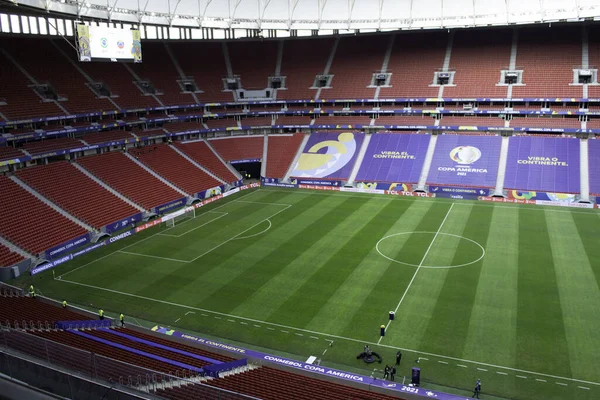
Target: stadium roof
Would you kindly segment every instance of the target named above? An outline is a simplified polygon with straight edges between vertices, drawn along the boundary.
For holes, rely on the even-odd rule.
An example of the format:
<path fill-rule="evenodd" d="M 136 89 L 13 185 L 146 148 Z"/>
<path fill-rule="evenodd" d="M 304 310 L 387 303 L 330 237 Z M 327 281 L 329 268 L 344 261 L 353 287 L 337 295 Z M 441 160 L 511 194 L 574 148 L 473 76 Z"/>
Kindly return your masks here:
<path fill-rule="evenodd" d="M 11 0 L 16 3 L 46 10 L 97 19 L 146 24 L 199 27 L 250 29 L 301 30 L 326 30 L 353 31 L 357 29 L 363 31 L 377 30 L 448 28 L 569 21 L 592 19 L 600 15 L 600 0 L 595 0 Z"/>

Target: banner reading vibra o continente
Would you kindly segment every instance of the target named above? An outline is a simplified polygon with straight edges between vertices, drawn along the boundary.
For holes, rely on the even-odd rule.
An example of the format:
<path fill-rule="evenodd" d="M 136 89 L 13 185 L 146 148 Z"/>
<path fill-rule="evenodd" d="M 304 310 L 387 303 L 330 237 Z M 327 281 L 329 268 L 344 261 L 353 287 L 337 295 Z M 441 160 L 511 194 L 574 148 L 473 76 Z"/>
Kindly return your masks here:
<path fill-rule="evenodd" d="M 556 193 L 578 193 L 580 189 L 580 139 L 568 138 L 537 137 L 525 136 L 514 136 L 510 138 L 504 187 L 508 189 L 512 189 Z"/>
<path fill-rule="evenodd" d="M 499 162 L 501 142 L 501 137 L 497 136 L 442 135 L 438 137 L 432 162 L 427 180 L 427 184 L 471 186 L 482 187 L 495 187 Z"/>
<path fill-rule="evenodd" d="M 342 180 L 346 180 L 350 175 L 364 137 L 364 133 L 357 133 L 345 132 L 343 133 L 319 133 L 311 134 L 305 147 L 291 175 L 296 178 L 322 178 Z"/>
<path fill-rule="evenodd" d="M 430 135 L 414 134 L 376 134 L 372 136 L 356 178 L 357 182 L 391 182 L 414 183 L 418 182 L 429 143 L 430 139 Z"/>

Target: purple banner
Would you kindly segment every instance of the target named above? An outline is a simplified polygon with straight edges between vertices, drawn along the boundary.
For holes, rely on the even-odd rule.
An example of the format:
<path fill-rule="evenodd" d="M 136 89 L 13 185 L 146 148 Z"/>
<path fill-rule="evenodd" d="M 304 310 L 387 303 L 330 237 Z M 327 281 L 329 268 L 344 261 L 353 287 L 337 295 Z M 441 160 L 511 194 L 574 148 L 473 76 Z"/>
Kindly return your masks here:
<path fill-rule="evenodd" d="M 336 180 L 327 180 L 305 179 L 290 179 L 291 184 L 315 185 L 320 186 L 341 186 L 341 182 Z"/>
<path fill-rule="evenodd" d="M 105 226 L 105 232 L 109 234 L 126 228 L 131 225 L 137 222 L 142 220 L 143 214 L 139 213 L 119 221 L 114 222 L 109 225 Z"/>
<path fill-rule="evenodd" d="M 155 207 L 154 210 L 157 214 L 163 214 L 173 209 L 178 207 L 182 207 L 186 205 L 186 198 L 183 198 Z"/>
<path fill-rule="evenodd" d="M 442 197 L 464 199 L 477 199 L 478 196 L 489 196 L 491 191 L 489 189 L 475 188 L 448 187 L 443 186 L 429 186 L 429 193 L 435 193 L 437 197 Z"/>
<path fill-rule="evenodd" d="M 51 248 L 45 251 L 46 256 L 48 259 L 52 259 L 56 257 L 65 252 L 74 250 L 76 248 L 86 244 L 89 242 L 90 238 L 88 233 L 83 235 L 53 248 Z"/>
<path fill-rule="evenodd" d="M 153 326 L 152 331 L 202 344 L 209 347 L 226 350 L 238 354 L 269 362 L 275 364 L 311 372 L 317 374 L 386 389 L 399 393 L 409 393 L 428 398 L 433 398 L 443 400 L 462 400 L 466 397 L 443 393 L 432 390 L 405 385 L 376 378 L 343 371 L 317 365 L 302 362 L 282 357 L 270 355 L 265 353 L 224 344 L 185 333 L 158 326 Z"/>
<path fill-rule="evenodd" d="M 356 178 L 357 181 L 407 182 L 408 183 L 414 183 L 418 182 L 427 149 L 430 139 L 430 135 L 410 134 L 373 134 Z"/>
<path fill-rule="evenodd" d="M 600 140 L 596 139 L 589 139 L 588 142 L 589 173 L 590 194 L 600 195 Z"/>
<path fill-rule="evenodd" d="M 203 191 L 196 194 L 196 196 L 200 199 L 207 199 L 223 193 L 224 187 L 223 185 L 214 188 Z"/>
<path fill-rule="evenodd" d="M 435 151 L 427 180 L 427 184 L 440 184 L 485 187 L 495 187 L 499 163 L 501 141 L 501 137 L 497 136 L 444 135 L 439 135 L 437 141 Z"/>
<path fill-rule="evenodd" d="M 296 178 L 330 178 L 343 180 L 348 178 L 351 172 L 365 134 L 359 133 L 343 132 L 345 133 L 315 133 L 311 134 L 305 147 L 291 175 Z"/>
<path fill-rule="evenodd" d="M 510 138 L 504 187 L 510 189 L 551 192 L 552 193 L 578 193 L 580 189 L 580 143 L 578 139 L 569 138 L 536 137 L 528 136 L 514 136 Z"/>

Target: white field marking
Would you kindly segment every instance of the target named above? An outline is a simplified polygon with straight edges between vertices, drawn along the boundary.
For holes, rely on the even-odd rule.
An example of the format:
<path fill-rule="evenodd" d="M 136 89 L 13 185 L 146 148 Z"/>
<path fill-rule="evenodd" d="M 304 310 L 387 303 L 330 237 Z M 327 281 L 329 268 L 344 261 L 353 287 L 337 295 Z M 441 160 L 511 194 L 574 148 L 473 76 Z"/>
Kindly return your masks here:
<path fill-rule="evenodd" d="M 178 318 L 178 319 L 173 322 L 176 323 L 182 318 Z"/>
<path fill-rule="evenodd" d="M 483 371 L 487 372 L 489 370 L 481 368 L 477 368 L 477 370 Z"/>
<path fill-rule="evenodd" d="M 276 203 L 262 202 L 248 201 L 244 200 L 240 200 L 237 202 L 244 203 L 256 204 L 271 205 L 288 206 L 292 206 L 292 204 L 284 203 Z"/>
<path fill-rule="evenodd" d="M 327 348 L 323 351 L 322 356 L 324 356 L 325 355 L 328 349 Z"/>
<path fill-rule="evenodd" d="M 295 333 L 295 335 L 300 336 L 305 336 L 303 334 L 299 333 Z"/>
<path fill-rule="evenodd" d="M 285 330 L 281 330 L 281 332 L 285 333 L 289 333 L 289 331 Z"/>
<path fill-rule="evenodd" d="M 240 324 L 247 325 L 249 324 L 247 323 L 242 321 L 241 323 L 240 321 Z"/>
<path fill-rule="evenodd" d="M 218 212 L 220 215 L 215 218 L 208 221 L 183 233 L 178 235 L 161 233 L 165 231 L 163 231 L 157 235 L 178 238 L 188 234 L 202 227 L 219 219 L 229 214 L 227 213 L 222 213 Z M 174 228 L 170 228 L 168 229 L 172 229 Z"/>
<path fill-rule="evenodd" d="M 251 238 L 262 234 L 268 231 L 272 226 L 272 224 L 270 220 L 269 219 L 265 220 L 268 222 L 268 227 L 260 232 L 257 233 L 252 235 L 240 237 L 238 237 L 235 239 L 233 240 L 239 240 Z"/>
<path fill-rule="evenodd" d="M 435 266 L 421 265 L 420 268 L 433 269 L 449 269 L 462 267 L 466 266 L 471 265 L 478 262 L 483 259 L 486 253 L 484 247 L 480 244 L 474 240 L 465 237 L 460 235 L 438 232 L 440 236 L 441 235 L 449 236 L 454 237 L 468 241 L 478 246 L 481 250 L 481 256 L 477 259 L 470 262 L 457 265 L 441 266 Z M 420 265 L 409 263 L 403 262 L 392 258 L 382 253 L 382 252 L 379 248 L 380 243 L 387 239 L 391 237 L 402 235 L 423 234 L 421 233 L 432 234 L 436 234 L 436 232 L 424 231 L 411 231 L 409 232 L 402 232 L 388 235 L 379 240 L 376 245 L 376 251 L 383 257 L 393 262 L 413 267 L 417 267 Z"/>
<path fill-rule="evenodd" d="M 240 319 L 245 321 L 267 325 L 266 329 L 274 331 L 273 326 L 311 334 L 359 343 L 363 344 L 376 345 L 376 343 L 368 341 L 315 331 L 264 321 L 254 319 L 200 308 L 147 297 L 123 292 L 82 283 L 63 279 L 62 282 L 104 291 L 154 302 L 206 313 L 217 315 L 213 318 L 221 319 L 221 316 Z M 566 381 L 583 383 L 600 387 L 600 382 L 594 382 L 564 377 L 531 371 L 497 365 L 465 359 L 448 356 L 411 349 L 382 344 L 379 346 L 391 349 L 409 352 L 460 362 L 501 369 L 522 373 L 547 377 Z M 427 358 L 423 357 L 419 357 L 420 360 L 430 360 Z M 324 339 L 332 344 L 334 340 Z M 483 369 L 480 370 L 488 371 Z"/>
<path fill-rule="evenodd" d="M 121 250 L 124 250 L 131 247 L 135 245 L 143 242 L 158 235 L 163 231 L 159 231 L 141 240 L 135 242 L 120 249 L 99 258 L 93 260 L 88 263 L 66 272 L 55 279 L 62 279 L 63 277 L 92 264 L 103 259 L 115 254 Z M 259 190 L 254 191 L 239 197 L 239 199 L 233 200 L 209 210 L 211 212 L 218 209 L 228 205 L 228 204 L 239 201 L 239 200 L 248 196 L 259 192 Z"/>
<path fill-rule="evenodd" d="M 562 213 L 593 214 L 600 216 L 598 213 L 590 209 L 590 212 L 564 210 L 556 209 L 561 206 L 541 206 L 521 207 L 524 205 L 518 204 L 514 204 L 513 206 L 507 205 L 502 206 L 496 203 L 476 201 L 472 201 L 463 201 L 456 203 L 459 205 L 468 206 L 489 207 L 515 209 L 521 208 L 522 209 L 536 211 L 550 211 Z M 417 199 L 418 198 L 422 200 L 427 199 L 434 201 L 448 202 L 450 200 L 443 198 L 427 198 L 416 196 L 387 196 L 371 195 L 369 198 L 379 200 L 406 201 Z M 364 193 L 364 195 L 342 195 L 343 192 L 323 192 L 311 191 L 298 192 L 303 194 L 324 195 L 333 195 L 343 197 L 369 197 L 369 193 Z M 279 190 L 259 189 L 262 192 L 282 192 Z"/>
<path fill-rule="evenodd" d="M 254 324 L 254 327 L 258 328 L 262 328 L 261 327 L 260 325 Z"/>
<path fill-rule="evenodd" d="M 312 339 L 318 340 L 319 338 L 315 336 L 308 336 Z"/>
<path fill-rule="evenodd" d="M 590 388 L 581 386 L 578 386 L 578 388 L 585 390 L 590 390 Z"/>
<path fill-rule="evenodd" d="M 189 314 L 195 314 L 195 312 L 191 311 L 189 311 L 185 313 L 185 317 L 186 316 Z"/>
<path fill-rule="evenodd" d="M 568 384 L 560 382 L 554 382 L 558 385 L 564 386 L 568 386 Z"/>
<path fill-rule="evenodd" d="M 503 372 L 501 372 L 497 371 L 496 374 L 503 375 L 509 375 L 507 373 Z"/>
<path fill-rule="evenodd" d="M 520 375 L 516 375 L 517 378 L 526 379 L 528 378 L 525 376 Z"/>
<path fill-rule="evenodd" d="M 236 321 L 231 319 L 227 319 L 228 322 L 232 322 L 233 323 L 238 322 Z"/>
<path fill-rule="evenodd" d="M 448 362 L 444 361 L 439 361 L 438 359 L 438 363 L 445 364 L 446 364 L 447 366 Z"/>
<path fill-rule="evenodd" d="M 120 250 L 118 252 L 127 254 L 136 255 L 144 257 L 154 258 L 177 262 L 186 263 L 192 263 L 204 256 L 219 248 L 229 242 L 236 239 L 241 235 L 257 226 L 282 212 L 288 209 L 292 205 L 285 205 L 285 208 L 282 209 L 265 219 L 264 219 L 245 230 L 222 242 L 216 246 L 210 249 L 191 260 L 182 260 L 163 257 L 145 254 L 141 253 L 127 252 Z"/>
<path fill-rule="evenodd" d="M 394 310 L 395 314 L 398 310 L 409 290 L 416 277 L 428 254 L 432 247 L 432 246 L 440 232 L 452 209 L 455 203 L 452 203 L 448 210 L 448 211 L 438 229 L 428 248 L 423 257 L 411 279 L 405 291 L 397 305 Z M 384 332 L 387 332 L 388 327 L 390 326 L 391 320 L 388 320 L 387 324 L 385 328 Z M 384 336 L 380 336 L 379 340 L 378 340 L 377 344 L 380 344 Z"/>
<path fill-rule="evenodd" d="M 199 213 L 196 217 L 192 217 L 187 219 L 184 221 L 179 223 L 178 226 L 180 226 L 187 223 L 192 221 L 199 217 L 199 216 L 212 213 L 219 214 L 226 214 L 228 213 L 218 211 L 214 211 L 210 210 L 203 213 Z M 171 230 L 175 228 L 175 226 L 163 230 L 160 234 L 165 236 L 169 236 L 171 235 L 166 235 L 163 233 Z"/>
<path fill-rule="evenodd" d="M 119 250 L 118 253 L 133 255 L 139 256 L 164 260 L 182 263 L 188 263 L 191 261 L 171 258 L 158 256 L 150 255 L 142 253 L 131 252 Z"/>
<path fill-rule="evenodd" d="M 459 367 L 464 368 L 469 368 L 465 365 L 459 364 L 456 365 Z"/>
<path fill-rule="evenodd" d="M 547 382 L 547 380 L 535 378 L 537 379 L 534 380 L 542 382 Z"/>

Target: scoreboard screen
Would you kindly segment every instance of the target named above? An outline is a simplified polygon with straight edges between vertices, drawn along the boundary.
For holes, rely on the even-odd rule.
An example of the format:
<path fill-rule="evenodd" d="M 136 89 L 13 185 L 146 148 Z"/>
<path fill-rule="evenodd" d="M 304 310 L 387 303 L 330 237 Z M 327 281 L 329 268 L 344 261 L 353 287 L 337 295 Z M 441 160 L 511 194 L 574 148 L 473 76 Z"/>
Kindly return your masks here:
<path fill-rule="evenodd" d="M 96 61 L 109 61 L 116 62 L 121 61 L 138 62 L 142 62 L 142 55 L 140 35 L 139 30 L 134 30 L 108 27 L 104 26 L 90 26 L 81 24 L 77 26 L 77 45 L 79 60 L 83 62 Z"/>

